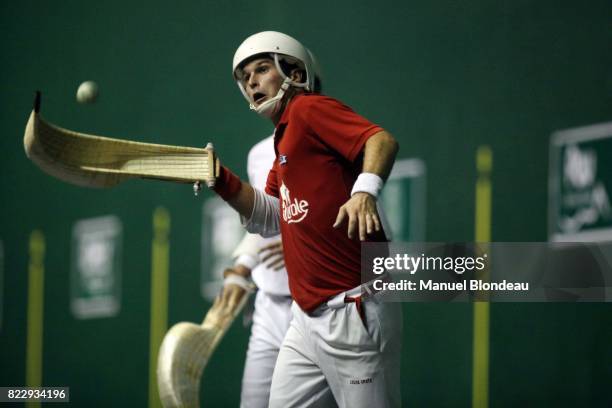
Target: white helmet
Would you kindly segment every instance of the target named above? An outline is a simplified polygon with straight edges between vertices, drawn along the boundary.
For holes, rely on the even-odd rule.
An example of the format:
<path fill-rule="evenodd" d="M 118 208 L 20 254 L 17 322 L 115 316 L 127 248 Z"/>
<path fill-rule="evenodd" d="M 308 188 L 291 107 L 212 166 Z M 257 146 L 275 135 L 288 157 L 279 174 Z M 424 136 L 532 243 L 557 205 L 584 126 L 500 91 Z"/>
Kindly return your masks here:
<path fill-rule="evenodd" d="M 311 54 L 300 42 L 285 34 L 273 31 L 266 31 L 249 36 L 236 50 L 233 60 L 232 72 L 242 93 L 250 104 L 251 109 L 262 115 L 271 118 L 280 110 L 280 102 L 286 90 L 291 86 L 303 88 L 307 91 L 314 91 L 315 79 L 315 69 Z M 253 106 L 240 80 L 242 66 L 245 61 L 258 54 L 268 54 L 273 57 L 277 70 L 284 79 L 283 83 L 276 96 L 267 100 L 259 106 Z M 304 82 L 296 82 L 290 79 L 282 69 L 279 60 L 285 60 L 290 63 L 299 64 L 306 72 L 306 78 Z"/>

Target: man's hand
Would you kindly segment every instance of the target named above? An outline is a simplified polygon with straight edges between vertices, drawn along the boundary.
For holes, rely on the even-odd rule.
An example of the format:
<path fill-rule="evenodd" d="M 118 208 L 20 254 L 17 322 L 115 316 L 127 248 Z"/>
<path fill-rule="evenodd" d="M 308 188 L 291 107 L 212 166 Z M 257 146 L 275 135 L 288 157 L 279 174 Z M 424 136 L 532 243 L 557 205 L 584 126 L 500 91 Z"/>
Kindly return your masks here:
<path fill-rule="evenodd" d="M 285 267 L 283 250 L 282 241 L 278 241 L 261 248 L 259 252 L 261 258 L 261 262 L 265 264 L 266 266 L 275 270 L 279 270 Z"/>
<path fill-rule="evenodd" d="M 359 238 L 362 242 L 366 240 L 367 234 L 380 231 L 381 227 L 376 205 L 376 199 L 370 194 L 362 192 L 358 192 L 353 195 L 344 205 L 340 207 L 336 220 L 333 227 L 338 228 L 348 217 L 348 238 L 353 239 L 355 235 L 355 231 L 358 227 Z"/>
<path fill-rule="evenodd" d="M 208 320 L 214 321 L 214 324 L 220 324 L 225 320 L 231 318 L 239 305 L 243 297 L 248 295 L 247 290 L 236 284 L 225 284 L 220 293 L 215 300 L 206 318 Z M 235 274 L 240 275 L 246 278 L 250 275 L 250 270 L 242 265 L 236 265 L 235 267 L 226 269 L 224 272 L 224 278 L 230 274 Z"/>

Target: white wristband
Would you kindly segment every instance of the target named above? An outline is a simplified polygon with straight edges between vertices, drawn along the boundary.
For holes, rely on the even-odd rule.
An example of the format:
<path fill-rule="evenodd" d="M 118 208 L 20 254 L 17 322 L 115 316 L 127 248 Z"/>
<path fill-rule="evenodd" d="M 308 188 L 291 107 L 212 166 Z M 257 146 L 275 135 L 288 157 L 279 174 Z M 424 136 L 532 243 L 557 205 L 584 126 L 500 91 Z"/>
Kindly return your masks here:
<path fill-rule="evenodd" d="M 227 286 L 229 284 L 234 284 L 243 288 L 244 289 L 249 293 L 254 291 L 254 286 L 249 280 L 242 276 L 237 274 L 229 274 L 228 276 L 224 278 L 224 286 Z"/>
<path fill-rule="evenodd" d="M 361 173 L 356 180 L 354 184 L 351 192 L 351 196 L 358 192 L 365 192 L 377 198 L 380 191 L 383 187 L 384 183 L 381 177 L 373 173 Z"/>

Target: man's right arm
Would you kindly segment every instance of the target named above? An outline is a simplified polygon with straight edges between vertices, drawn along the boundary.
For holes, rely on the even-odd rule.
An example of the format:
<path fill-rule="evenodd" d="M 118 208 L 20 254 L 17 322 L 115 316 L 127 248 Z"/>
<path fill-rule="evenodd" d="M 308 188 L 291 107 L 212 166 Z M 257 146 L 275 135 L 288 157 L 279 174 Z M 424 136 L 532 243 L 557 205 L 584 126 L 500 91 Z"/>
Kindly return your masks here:
<path fill-rule="evenodd" d="M 253 187 L 249 184 L 243 181 L 240 181 L 241 184 L 237 194 L 231 197 L 226 200 L 228 204 L 238 212 L 242 217 L 246 218 L 250 218 L 253 212 L 253 208 L 255 199 L 255 192 Z"/>

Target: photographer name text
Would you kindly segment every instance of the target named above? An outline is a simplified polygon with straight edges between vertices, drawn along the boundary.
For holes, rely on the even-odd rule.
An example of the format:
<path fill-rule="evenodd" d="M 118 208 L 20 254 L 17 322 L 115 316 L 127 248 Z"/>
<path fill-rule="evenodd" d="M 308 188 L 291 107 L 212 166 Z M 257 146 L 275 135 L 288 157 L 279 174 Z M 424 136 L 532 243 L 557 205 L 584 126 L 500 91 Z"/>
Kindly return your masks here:
<path fill-rule="evenodd" d="M 373 288 L 377 291 L 464 291 L 468 290 L 473 291 L 529 291 L 529 283 L 525 282 L 514 282 L 503 280 L 500 282 L 488 282 L 477 279 L 466 280 L 454 282 L 438 282 L 431 280 L 420 280 L 416 281 L 404 279 L 394 282 L 387 282 L 381 279 L 377 279 L 373 281 Z"/>

